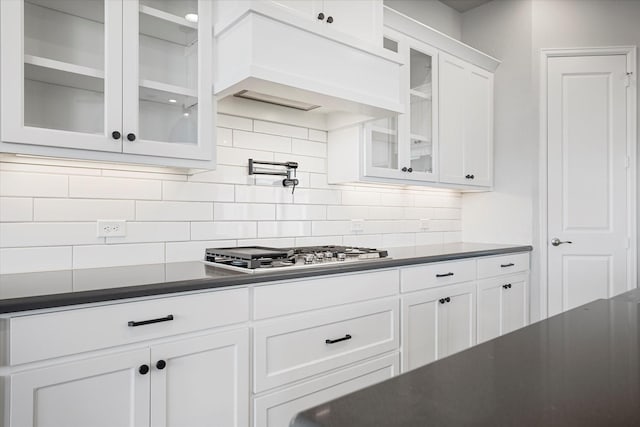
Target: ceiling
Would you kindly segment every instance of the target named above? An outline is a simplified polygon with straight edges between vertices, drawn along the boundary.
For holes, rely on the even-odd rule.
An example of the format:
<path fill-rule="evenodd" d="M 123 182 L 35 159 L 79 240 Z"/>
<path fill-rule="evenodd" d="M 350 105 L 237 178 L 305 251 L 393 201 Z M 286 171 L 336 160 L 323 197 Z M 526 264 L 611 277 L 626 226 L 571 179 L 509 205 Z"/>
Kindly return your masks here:
<path fill-rule="evenodd" d="M 439 0 L 443 3 L 451 7 L 461 13 L 465 12 L 476 7 L 488 2 L 492 0 Z"/>

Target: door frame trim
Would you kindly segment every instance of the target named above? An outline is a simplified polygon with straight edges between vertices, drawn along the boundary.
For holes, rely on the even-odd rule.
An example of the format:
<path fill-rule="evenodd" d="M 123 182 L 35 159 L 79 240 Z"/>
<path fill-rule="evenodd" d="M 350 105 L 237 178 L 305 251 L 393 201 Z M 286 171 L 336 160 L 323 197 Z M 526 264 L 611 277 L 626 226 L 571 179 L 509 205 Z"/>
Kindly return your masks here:
<path fill-rule="evenodd" d="M 637 181 L 637 95 L 636 46 L 616 46 L 608 47 L 573 48 L 569 49 L 561 48 L 545 48 L 540 50 L 539 150 L 539 226 L 540 268 L 539 272 L 540 284 L 540 319 L 548 318 L 548 244 L 547 240 L 548 228 L 548 182 L 547 177 L 548 167 L 547 83 L 548 59 L 554 57 L 626 55 L 627 72 L 631 73 L 630 84 L 627 90 L 627 155 L 629 159 L 629 166 L 627 170 L 627 185 L 628 215 L 628 232 L 629 246 L 627 252 L 628 261 L 627 265 L 628 289 L 634 288 L 637 281 Z"/>

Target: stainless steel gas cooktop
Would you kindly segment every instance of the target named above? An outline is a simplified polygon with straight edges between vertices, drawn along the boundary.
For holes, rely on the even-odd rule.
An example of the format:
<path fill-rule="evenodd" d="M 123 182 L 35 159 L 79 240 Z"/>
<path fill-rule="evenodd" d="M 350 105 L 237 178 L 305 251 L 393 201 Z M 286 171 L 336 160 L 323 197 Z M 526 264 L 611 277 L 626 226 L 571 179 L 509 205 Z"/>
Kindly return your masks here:
<path fill-rule="evenodd" d="M 227 248 L 207 248 L 205 255 L 205 263 L 216 266 L 251 273 L 265 272 L 287 268 L 312 268 L 337 264 L 345 262 L 354 262 L 379 259 L 388 257 L 387 251 L 370 248 L 326 245 L 328 246 L 315 246 L 292 248 L 273 248 L 256 246 Z"/>

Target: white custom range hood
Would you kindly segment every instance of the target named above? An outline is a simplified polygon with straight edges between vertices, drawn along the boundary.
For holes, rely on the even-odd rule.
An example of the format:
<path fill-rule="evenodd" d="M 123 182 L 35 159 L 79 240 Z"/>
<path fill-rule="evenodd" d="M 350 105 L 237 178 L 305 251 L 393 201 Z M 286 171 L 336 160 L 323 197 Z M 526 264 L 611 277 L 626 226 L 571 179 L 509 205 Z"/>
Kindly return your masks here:
<path fill-rule="evenodd" d="M 237 103 L 238 97 L 289 107 L 315 115 L 325 115 L 326 126 L 329 130 L 372 119 L 403 113 L 403 107 L 400 97 L 400 76 L 401 58 L 381 46 L 374 46 L 353 37 L 316 28 L 308 21 L 264 2 L 242 2 L 242 6 L 218 14 L 218 24 L 215 29 L 216 53 L 215 93 L 219 103 L 220 111 L 225 112 L 225 105 Z M 223 5 L 234 2 L 217 2 Z"/>

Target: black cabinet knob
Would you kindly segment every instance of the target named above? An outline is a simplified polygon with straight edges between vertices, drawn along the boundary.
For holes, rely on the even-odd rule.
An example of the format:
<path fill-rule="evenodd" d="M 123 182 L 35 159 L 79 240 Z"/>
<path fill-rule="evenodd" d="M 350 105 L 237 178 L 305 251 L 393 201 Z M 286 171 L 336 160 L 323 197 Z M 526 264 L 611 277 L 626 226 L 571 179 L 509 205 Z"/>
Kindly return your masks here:
<path fill-rule="evenodd" d="M 451 301 L 450 298 L 451 297 L 448 297 L 444 299 L 447 301 L 445 302 L 449 303 Z"/>
<path fill-rule="evenodd" d="M 332 22 L 333 24 L 334 20 L 332 16 L 328 16 L 330 17 L 327 17 L 327 23 L 331 24 Z"/>
<path fill-rule="evenodd" d="M 121 133 L 118 131 L 113 131 L 111 135 L 114 140 L 119 140 L 121 137 Z"/>
<path fill-rule="evenodd" d="M 504 287 L 502 288 L 507 289 L 509 289 L 513 286 L 510 284 L 506 284 L 502 286 Z"/>
<path fill-rule="evenodd" d="M 136 140 L 136 135 L 132 133 L 128 133 L 130 134 L 127 134 L 127 140 L 128 140 L 132 142 Z"/>
<path fill-rule="evenodd" d="M 403 167 L 401 170 L 401 171 L 406 172 L 408 171 L 408 168 L 407 167 Z"/>
<path fill-rule="evenodd" d="M 138 370 L 140 374 L 145 375 L 149 372 L 149 366 L 145 364 L 144 364 L 140 366 Z"/>
<path fill-rule="evenodd" d="M 464 176 L 466 177 L 464 178 L 469 179 L 474 179 L 474 175 L 472 174 L 468 174 Z"/>
<path fill-rule="evenodd" d="M 322 12 L 318 14 L 317 19 L 320 20 L 324 20 L 325 17 L 324 12 L 323 14 Z"/>
<path fill-rule="evenodd" d="M 439 303 L 442 304 L 444 304 L 446 301 L 446 299 L 444 298 L 440 299 L 439 298 Z"/>
<path fill-rule="evenodd" d="M 410 173 L 414 171 L 413 170 L 410 166 L 408 169 L 409 174 Z"/>
<path fill-rule="evenodd" d="M 159 370 L 163 370 L 166 366 L 166 361 L 162 360 L 158 360 L 156 363 L 156 368 Z"/>

